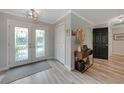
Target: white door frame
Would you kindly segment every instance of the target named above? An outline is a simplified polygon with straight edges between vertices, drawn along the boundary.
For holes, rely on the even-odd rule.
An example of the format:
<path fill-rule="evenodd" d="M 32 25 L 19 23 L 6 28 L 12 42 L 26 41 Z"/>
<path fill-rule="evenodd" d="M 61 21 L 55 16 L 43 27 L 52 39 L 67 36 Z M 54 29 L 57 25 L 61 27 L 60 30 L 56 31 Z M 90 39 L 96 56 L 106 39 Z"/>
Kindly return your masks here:
<path fill-rule="evenodd" d="M 48 27 L 43 25 L 37 25 L 25 22 L 18 21 L 14 20 L 7 20 L 7 46 L 8 44 L 7 49 L 7 55 L 8 53 L 7 57 L 7 61 L 8 59 L 7 64 L 7 68 L 15 66 L 22 65 L 38 61 L 46 59 L 48 54 L 46 53 L 48 53 L 47 49 L 48 50 L 46 46 L 49 46 L 47 45 L 48 41 L 47 39 L 48 33 Z M 29 58 L 30 59 L 24 62 L 19 64 L 20 63 L 16 64 L 16 62 L 12 63 L 13 58 L 12 57 L 14 53 L 12 53 L 12 51 L 11 46 L 12 46 L 11 44 L 12 40 L 11 39 L 12 38 L 11 34 L 12 36 L 12 33 L 16 33 L 15 32 L 11 32 L 13 27 L 21 27 L 28 28 L 28 37 L 29 35 L 28 40 L 29 40 L 28 44 L 32 44 L 31 45 L 28 51 L 29 51 L 29 55 L 28 56 Z M 32 49 L 32 46 L 34 46 L 35 40 L 35 31 L 36 29 L 45 30 L 45 55 L 46 56 L 42 57 L 36 59 L 36 58 L 32 56 L 36 56 L 35 55 L 34 51 L 35 52 L 34 50 L 36 49 Z M 31 54 L 34 53 L 33 55 Z M 10 43 L 10 39 L 11 41 Z M 32 38 L 34 39 L 31 39 Z"/>
<path fill-rule="evenodd" d="M 66 61 L 66 55 L 65 57 L 66 54 L 66 32 L 65 33 L 64 39 L 65 37 L 64 46 L 65 47 L 64 50 L 65 48 L 64 54 L 64 58 L 65 58 L 63 63 L 62 61 L 61 63 L 65 65 Z M 67 30 L 65 29 L 66 27 L 65 23 L 63 22 L 61 23 L 56 25 L 55 28 L 55 44 L 56 42 L 56 31 L 57 27 L 62 26 L 60 25 L 64 25 L 65 32 Z M 56 51 L 55 53 L 55 59 L 57 59 L 59 61 L 56 57 Z M 56 47 L 56 43 L 55 46 L 55 52 L 57 48 Z"/>
<path fill-rule="evenodd" d="M 14 49 L 13 47 L 12 49 L 13 44 L 12 46 L 12 42 L 15 42 L 13 40 L 15 36 L 12 38 L 12 36 L 13 36 L 15 32 L 14 27 L 21 27 L 28 28 L 28 43 L 32 42 L 30 40 L 31 36 L 30 38 L 31 26 L 31 24 L 19 21 L 13 20 L 7 20 L 7 24 L 8 36 L 8 61 L 9 59 L 7 66 L 9 67 L 7 68 L 20 65 L 26 64 L 30 62 L 31 62 L 31 58 L 30 54 L 31 56 L 31 51 L 29 47 L 28 50 L 28 60 L 22 61 L 23 62 L 18 62 L 16 63 L 14 59 L 16 59 L 14 57 L 15 53 L 13 53 Z"/>
<path fill-rule="evenodd" d="M 32 53 L 34 53 L 30 56 L 32 56 L 32 62 L 40 61 L 46 59 L 47 57 L 47 50 L 46 46 L 47 42 L 47 27 L 45 26 L 37 25 L 33 25 L 32 32 L 31 37 L 32 35 L 33 40 L 32 38 L 32 43 L 34 47 L 32 49 Z M 44 30 L 45 32 L 45 56 L 37 58 L 35 57 L 36 55 L 35 43 L 37 42 L 35 42 L 36 38 L 36 30 Z"/>

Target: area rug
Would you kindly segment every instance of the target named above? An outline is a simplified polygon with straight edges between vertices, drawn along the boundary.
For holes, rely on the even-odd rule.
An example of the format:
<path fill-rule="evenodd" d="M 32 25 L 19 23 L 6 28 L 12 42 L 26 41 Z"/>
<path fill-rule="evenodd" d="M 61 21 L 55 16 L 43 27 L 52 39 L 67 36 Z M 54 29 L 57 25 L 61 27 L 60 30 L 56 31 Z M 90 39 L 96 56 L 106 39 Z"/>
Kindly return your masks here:
<path fill-rule="evenodd" d="M 39 62 L 26 65 L 14 68 L 10 69 L 9 70 L 5 72 L 5 76 L 1 81 L 0 83 L 3 84 L 7 84 L 17 80 L 31 75 L 37 73 L 51 68 L 51 66 L 46 62 L 48 61 L 43 61 L 45 62 Z"/>

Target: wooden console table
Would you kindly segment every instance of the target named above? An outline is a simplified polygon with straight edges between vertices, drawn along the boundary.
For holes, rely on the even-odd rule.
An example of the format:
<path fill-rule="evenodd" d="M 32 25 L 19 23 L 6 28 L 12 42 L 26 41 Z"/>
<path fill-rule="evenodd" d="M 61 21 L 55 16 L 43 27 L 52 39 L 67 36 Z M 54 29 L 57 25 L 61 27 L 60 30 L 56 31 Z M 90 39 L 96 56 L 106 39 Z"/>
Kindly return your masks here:
<path fill-rule="evenodd" d="M 80 52 L 76 51 L 74 52 L 75 64 L 75 69 L 83 73 L 89 69 L 93 64 L 93 55 L 92 57 L 93 51 L 91 49 L 87 49 L 85 50 Z"/>

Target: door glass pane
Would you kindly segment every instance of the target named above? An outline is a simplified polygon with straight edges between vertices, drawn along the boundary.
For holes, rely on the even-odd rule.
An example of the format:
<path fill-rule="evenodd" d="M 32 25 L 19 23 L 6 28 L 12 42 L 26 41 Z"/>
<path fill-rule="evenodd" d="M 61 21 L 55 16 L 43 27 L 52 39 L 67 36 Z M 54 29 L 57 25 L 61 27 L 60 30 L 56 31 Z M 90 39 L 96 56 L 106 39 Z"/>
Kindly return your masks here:
<path fill-rule="evenodd" d="M 36 30 L 36 57 L 40 57 L 45 56 L 45 31 L 43 30 Z"/>
<path fill-rule="evenodd" d="M 16 27 L 15 28 L 15 61 L 18 62 L 16 61 L 21 61 L 28 60 L 28 28 Z"/>

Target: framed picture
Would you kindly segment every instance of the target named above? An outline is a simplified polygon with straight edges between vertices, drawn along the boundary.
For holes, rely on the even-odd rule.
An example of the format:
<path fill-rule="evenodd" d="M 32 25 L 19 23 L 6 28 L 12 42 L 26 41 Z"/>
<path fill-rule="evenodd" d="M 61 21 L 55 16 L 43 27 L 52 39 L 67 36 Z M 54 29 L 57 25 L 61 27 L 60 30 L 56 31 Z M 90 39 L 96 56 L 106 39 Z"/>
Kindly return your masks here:
<path fill-rule="evenodd" d="M 114 34 L 113 37 L 114 40 L 120 40 L 118 41 L 123 40 L 124 40 L 124 33 L 120 33 L 118 34 Z"/>

